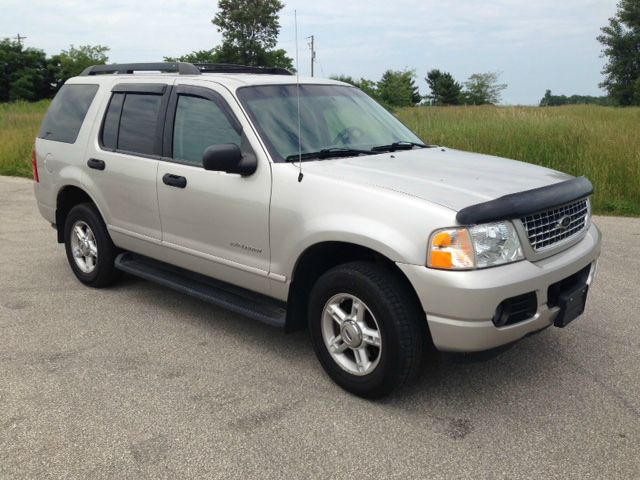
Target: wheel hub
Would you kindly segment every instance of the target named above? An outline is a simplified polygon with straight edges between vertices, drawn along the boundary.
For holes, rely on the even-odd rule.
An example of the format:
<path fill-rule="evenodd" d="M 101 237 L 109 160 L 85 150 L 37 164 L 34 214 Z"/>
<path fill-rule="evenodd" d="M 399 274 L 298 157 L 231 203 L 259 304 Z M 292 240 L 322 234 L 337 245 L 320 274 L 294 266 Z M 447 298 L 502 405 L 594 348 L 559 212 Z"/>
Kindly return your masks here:
<path fill-rule="evenodd" d="M 321 330 L 324 342 L 329 354 L 338 366 L 350 374 L 358 376 L 368 375 L 376 369 L 381 359 L 383 342 L 382 333 L 374 316 L 369 308 L 360 298 L 346 292 L 333 295 L 326 303 L 322 313 L 321 324 Z"/>
<path fill-rule="evenodd" d="M 90 249 L 89 242 L 85 239 L 86 240 L 81 240 L 80 245 L 80 249 L 83 255 L 88 256 L 90 253 Z"/>
<path fill-rule="evenodd" d="M 70 244 L 71 250 L 76 266 L 84 273 L 90 273 L 96 268 L 97 260 L 97 247 L 95 237 L 92 230 L 86 222 L 79 220 L 72 226 L 70 238 Z"/>
<path fill-rule="evenodd" d="M 358 324 L 350 320 L 346 320 L 341 327 L 341 334 L 344 341 L 350 348 L 359 348 L 362 343 L 362 332 Z"/>

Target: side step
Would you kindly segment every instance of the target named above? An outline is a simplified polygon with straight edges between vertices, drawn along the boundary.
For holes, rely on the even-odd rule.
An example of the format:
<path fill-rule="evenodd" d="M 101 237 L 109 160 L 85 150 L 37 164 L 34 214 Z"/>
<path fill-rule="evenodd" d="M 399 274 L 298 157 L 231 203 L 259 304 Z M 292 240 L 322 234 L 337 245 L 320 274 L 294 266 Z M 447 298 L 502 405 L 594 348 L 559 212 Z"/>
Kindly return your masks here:
<path fill-rule="evenodd" d="M 162 262 L 129 252 L 125 252 L 118 255 L 115 261 L 116 268 L 130 274 L 159 284 L 237 313 L 276 327 L 284 327 L 286 319 L 286 304 L 282 302 L 263 295 Z"/>

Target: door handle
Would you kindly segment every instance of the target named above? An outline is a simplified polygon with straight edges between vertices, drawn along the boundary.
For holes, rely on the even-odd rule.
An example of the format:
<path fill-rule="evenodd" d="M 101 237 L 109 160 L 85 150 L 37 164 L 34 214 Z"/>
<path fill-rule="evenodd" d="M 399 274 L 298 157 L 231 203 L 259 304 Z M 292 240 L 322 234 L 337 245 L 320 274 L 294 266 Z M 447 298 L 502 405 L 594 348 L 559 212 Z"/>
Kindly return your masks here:
<path fill-rule="evenodd" d="M 100 170 L 104 170 L 106 165 L 104 161 L 102 160 L 97 159 L 93 158 L 90 158 L 87 162 L 88 167 L 93 169 Z"/>
<path fill-rule="evenodd" d="M 163 182 L 167 185 L 179 188 L 185 188 L 187 184 L 187 180 L 185 177 L 171 174 L 167 173 L 162 178 Z"/>

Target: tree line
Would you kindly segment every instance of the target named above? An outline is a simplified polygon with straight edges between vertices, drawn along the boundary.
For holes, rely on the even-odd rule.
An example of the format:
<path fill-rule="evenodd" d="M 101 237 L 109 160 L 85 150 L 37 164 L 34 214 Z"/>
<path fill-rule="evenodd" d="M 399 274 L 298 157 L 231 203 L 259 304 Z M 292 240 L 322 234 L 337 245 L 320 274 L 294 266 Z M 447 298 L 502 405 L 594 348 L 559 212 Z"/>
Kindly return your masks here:
<path fill-rule="evenodd" d="M 598 96 L 576 95 L 567 96 L 565 95 L 553 95 L 551 90 L 546 90 L 544 97 L 540 101 L 539 106 L 544 107 L 548 107 L 568 105 L 592 105 L 609 106 L 613 105 L 612 99 L 608 96 Z"/>
<path fill-rule="evenodd" d="M 63 84 L 70 78 L 79 74 L 88 66 L 107 63 L 108 59 L 107 54 L 110 48 L 100 45 L 95 46 L 85 45 L 76 47 L 72 45 L 67 50 L 63 50 L 58 54 L 48 57 L 43 50 L 35 48 L 26 48 L 19 42 L 4 38 L 0 43 L 0 102 L 7 102 L 20 100 L 35 101 L 52 97 Z"/>
<path fill-rule="evenodd" d="M 165 61 L 182 61 L 194 63 L 229 63 L 256 66 L 281 67 L 293 70 L 293 61 L 284 50 L 276 48 L 280 29 L 279 14 L 285 5 L 279 0 L 219 0 L 217 12 L 211 22 L 222 34 L 222 43 L 212 49 L 195 51 L 178 57 L 165 57 Z M 78 74 L 87 66 L 107 63 L 109 47 L 88 45 L 74 46 L 48 58 L 41 49 L 24 47 L 20 42 L 5 39 L 0 41 L 0 102 L 20 100 L 34 101 L 52 97 L 67 79 Z M 378 81 L 361 78 L 357 80 L 347 74 L 333 77 L 356 86 L 389 108 L 409 106 L 421 104 L 437 106 L 498 104 L 507 85 L 499 82 L 499 72 L 474 73 L 465 82 L 459 82 L 448 72 L 431 69 L 424 78 L 430 93 L 421 97 L 417 84 L 415 70 L 400 70 L 387 70 Z M 541 107 L 581 103 L 605 105 L 640 105 L 640 0 L 620 0 L 615 16 L 610 19 L 597 38 L 603 46 L 602 52 L 607 62 L 602 72 L 605 78 L 599 86 L 607 90 L 607 97 L 553 95 L 548 89 L 540 102 Z"/>
<path fill-rule="evenodd" d="M 385 106 L 391 108 L 419 105 L 439 106 L 458 105 L 485 105 L 500 103 L 502 91 L 506 89 L 507 85 L 498 82 L 499 72 L 478 73 L 471 75 L 467 81 L 462 84 L 456 81 L 450 73 L 434 69 L 429 71 L 424 79 L 430 90 L 429 94 L 421 97 L 416 81 L 416 70 L 387 70 L 378 82 L 362 78 L 358 80 L 346 75 L 333 76 L 332 78 L 351 84 L 359 88 Z"/>

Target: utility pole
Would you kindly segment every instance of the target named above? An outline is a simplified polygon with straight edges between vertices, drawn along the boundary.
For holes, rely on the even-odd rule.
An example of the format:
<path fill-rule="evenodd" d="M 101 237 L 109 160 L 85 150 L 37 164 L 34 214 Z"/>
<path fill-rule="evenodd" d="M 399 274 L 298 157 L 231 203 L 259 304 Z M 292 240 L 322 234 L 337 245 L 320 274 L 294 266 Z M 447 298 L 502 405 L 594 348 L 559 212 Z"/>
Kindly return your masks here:
<path fill-rule="evenodd" d="M 315 76 L 314 75 L 314 66 L 316 55 L 314 39 L 314 35 L 313 35 L 309 37 L 306 37 L 310 39 L 310 41 L 309 46 L 311 50 L 311 77 Z"/>
<path fill-rule="evenodd" d="M 22 41 L 26 39 L 27 38 L 26 36 L 22 36 L 18 33 L 16 37 L 14 37 L 20 45 L 22 45 Z"/>

